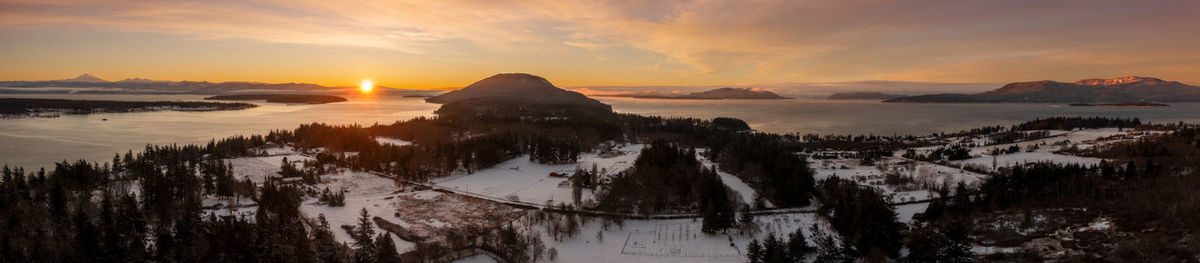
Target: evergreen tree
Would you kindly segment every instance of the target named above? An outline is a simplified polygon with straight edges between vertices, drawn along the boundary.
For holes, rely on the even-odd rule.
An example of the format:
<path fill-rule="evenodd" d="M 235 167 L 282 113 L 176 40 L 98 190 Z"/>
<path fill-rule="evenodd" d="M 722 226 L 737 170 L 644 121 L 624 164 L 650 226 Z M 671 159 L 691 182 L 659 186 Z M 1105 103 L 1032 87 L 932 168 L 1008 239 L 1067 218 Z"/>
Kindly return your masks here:
<path fill-rule="evenodd" d="M 385 232 L 380 234 L 375 240 L 375 244 L 377 248 L 376 254 L 377 258 L 376 263 L 396 263 L 400 262 L 398 251 L 389 233 Z"/>
<path fill-rule="evenodd" d="M 323 214 L 320 214 L 317 219 L 318 223 L 314 228 L 312 232 L 316 256 L 319 262 L 344 262 L 344 257 L 341 252 L 340 248 L 342 244 L 338 243 L 334 237 L 329 224 L 326 218 Z"/>
<path fill-rule="evenodd" d="M 374 227 L 368 212 L 364 207 L 360 213 L 357 225 L 354 232 L 356 241 L 354 245 L 354 256 L 355 262 L 364 263 L 371 263 L 377 258 L 375 254 L 376 250 L 375 245 L 372 239 L 375 235 Z"/>
<path fill-rule="evenodd" d="M 804 259 L 807 254 L 811 253 L 812 248 L 808 245 L 803 233 L 800 229 L 798 229 L 789 235 L 787 242 L 787 247 L 788 255 L 789 259 L 793 262 L 800 262 Z"/>
<path fill-rule="evenodd" d="M 750 263 L 763 263 L 763 248 L 757 239 L 752 239 L 750 243 L 747 246 L 747 253 L 748 259 Z"/>

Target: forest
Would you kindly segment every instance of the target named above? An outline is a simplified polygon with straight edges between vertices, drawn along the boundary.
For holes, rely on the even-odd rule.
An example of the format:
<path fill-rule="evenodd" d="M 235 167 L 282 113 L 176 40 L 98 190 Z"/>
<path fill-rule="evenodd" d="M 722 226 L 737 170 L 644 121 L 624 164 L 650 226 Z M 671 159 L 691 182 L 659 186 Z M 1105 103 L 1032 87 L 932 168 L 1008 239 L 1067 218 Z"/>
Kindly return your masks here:
<path fill-rule="evenodd" d="M 1169 130 L 1165 134 L 1114 144 L 1094 150 L 1091 154 L 1113 159 L 1093 166 L 1036 163 L 1004 169 L 989 177 L 977 188 L 969 188 L 959 185 L 952 196 L 950 189 L 941 189 L 943 198 L 933 200 L 923 217 L 924 223 L 944 229 L 961 229 L 988 238 L 999 238 L 996 242 L 1012 242 L 994 234 L 984 224 L 998 215 L 1013 215 L 1024 220 L 1022 224 L 1032 224 L 1037 216 L 1070 220 L 1091 219 L 1100 214 L 1112 218 L 1126 236 L 1121 238 L 1111 237 L 1094 240 L 1093 248 L 1080 247 L 1101 257 L 1081 255 L 1065 258 L 1069 261 L 1106 261 L 1185 262 L 1194 260 L 1194 255 L 1200 252 L 1199 242 L 1194 235 L 1200 228 L 1193 216 L 1200 211 L 1200 199 L 1195 198 L 1194 189 L 1200 186 L 1200 178 L 1195 174 L 1200 156 L 1200 138 L 1197 125 L 1161 124 L 1153 127 L 1139 126 L 1139 129 Z M 990 260 L 1011 261 L 1044 261 L 1032 252 L 990 256 Z M 1111 125 L 1125 125 L 1129 122 L 1113 121 Z"/>

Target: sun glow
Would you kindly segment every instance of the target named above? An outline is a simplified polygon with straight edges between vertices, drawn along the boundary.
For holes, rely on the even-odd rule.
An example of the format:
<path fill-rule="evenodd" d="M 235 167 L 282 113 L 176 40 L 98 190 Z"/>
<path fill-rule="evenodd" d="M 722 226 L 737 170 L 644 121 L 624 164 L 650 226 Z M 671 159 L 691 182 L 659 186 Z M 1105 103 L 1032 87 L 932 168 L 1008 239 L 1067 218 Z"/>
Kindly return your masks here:
<path fill-rule="evenodd" d="M 365 93 L 371 91 L 374 87 L 374 85 L 372 81 L 368 79 L 363 79 L 360 85 L 360 90 Z"/>

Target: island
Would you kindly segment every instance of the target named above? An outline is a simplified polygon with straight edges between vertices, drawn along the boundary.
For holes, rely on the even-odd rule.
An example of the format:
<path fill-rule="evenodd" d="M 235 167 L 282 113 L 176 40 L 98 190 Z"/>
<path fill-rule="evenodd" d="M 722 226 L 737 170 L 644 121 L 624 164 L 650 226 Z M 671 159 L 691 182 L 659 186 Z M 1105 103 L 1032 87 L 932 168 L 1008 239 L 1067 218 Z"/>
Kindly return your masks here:
<path fill-rule="evenodd" d="M 208 97 L 204 100 L 265 100 L 266 102 L 277 103 L 288 103 L 311 104 L 321 104 L 348 101 L 344 97 L 328 95 L 300 94 L 239 94 L 235 95 L 221 95 Z"/>
<path fill-rule="evenodd" d="M 1127 102 L 1135 101 L 1184 102 L 1193 102 L 1200 101 L 1200 87 L 1185 84 L 1175 81 L 1166 81 L 1158 78 L 1130 76 L 1108 79 L 1086 79 L 1070 83 L 1053 81 L 1038 81 L 1010 83 L 1000 88 L 982 93 L 968 94 L 949 93 L 912 96 L 889 99 L 884 102 L 915 103 L 1082 103 L 1086 104 Z"/>
<path fill-rule="evenodd" d="M 1107 107 L 1148 108 L 1161 108 L 1168 107 L 1171 105 L 1165 104 L 1146 102 L 1127 102 L 1123 103 L 1106 103 L 1102 104 L 1080 103 L 1072 103 L 1068 106 L 1077 107 Z"/>
<path fill-rule="evenodd" d="M 724 87 L 701 92 L 695 92 L 685 95 L 663 94 L 653 92 L 645 93 L 633 93 L 602 95 L 597 96 L 616 97 L 624 97 L 646 99 L 679 99 L 702 100 L 738 99 L 745 100 L 769 100 L 792 99 L 788 97 L 784 97 L 762 88 L 740 88 Z"/>
<path fill-rule="evenodd" d="M 447 104 L 439 112 L 469 108 L 473 110 L 500 110 L 499 105 L 523 105 L 527 107 L 557 107 L 565 109 L 591 109 L 610 112 L 611 106 L 577 92 L 569 91 L 557 87 L 542 77 L 524 73 L 501 73 L 483 79 L 461 89 L 426 98 L 426 102 L 442 104 Z M 449 105 L 456 102 L 462 102 L 453 105 Z"/>
<path fill-rule="evenodd" d="M 836 100 L 885 100 L 897 98 L 904 97 L 904 95 L 894 94 L 890 94 L 878 92 L 838 92 L 840 93 L 835 93 L 829 96 L 827 99 Z"/>
<path fill-rule="evenodd" d="M 188 101 L 124 101 L 90 100 L 42 99 L 20 98 L 0 98 L 0 118 L 10 119 L 15 118 L 44 117 L 57 117 L 61 114 L 119 113 L 161 111 L 167 110 L 176 111 L 206 111 L 239 110 L 257 107 L 257 105 L 245 103 L 200 102 Z"/>

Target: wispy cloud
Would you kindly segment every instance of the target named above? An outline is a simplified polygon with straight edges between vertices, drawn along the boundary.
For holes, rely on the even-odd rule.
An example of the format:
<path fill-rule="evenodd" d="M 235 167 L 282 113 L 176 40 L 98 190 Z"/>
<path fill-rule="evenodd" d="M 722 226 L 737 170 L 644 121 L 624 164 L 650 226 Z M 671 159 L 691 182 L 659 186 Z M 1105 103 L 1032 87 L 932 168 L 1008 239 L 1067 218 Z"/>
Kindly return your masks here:
<path fill-rule="evenodd" d="M 263 0 L 253 1 L 4 1 L 0 2 L 0 29 L 62 29 L 169 34 L 200 39 L 232 39 L 280 43 L 371 48 L 417 54 L 461 52 L 462 44 L 470 45 L 478 55 L 557 49 L 576 49 L 594 58 L 630 57 L 629 50 L 659 55 L 645 58 L 640 68 L 732 80 L 763 79 L 767 81 L 802 80 L 896 79 L 925 80 L 944 77 L 952 81 L 990 81 L 1090 74 L 1095 77 L 1132 72 L 1183 77 L 1200 74 L 1200 32 L 1194 26 L 1200 23 L 1200 1 L 1032 1 L 968 1 L 946 0 L 906 1 L 876 0 L 813 1 L 762 0 L 746 1 L 701 0 L 635 1 L 514 0 L 372 1 Z"/>

